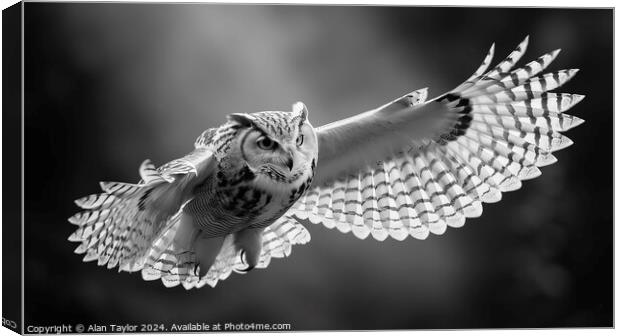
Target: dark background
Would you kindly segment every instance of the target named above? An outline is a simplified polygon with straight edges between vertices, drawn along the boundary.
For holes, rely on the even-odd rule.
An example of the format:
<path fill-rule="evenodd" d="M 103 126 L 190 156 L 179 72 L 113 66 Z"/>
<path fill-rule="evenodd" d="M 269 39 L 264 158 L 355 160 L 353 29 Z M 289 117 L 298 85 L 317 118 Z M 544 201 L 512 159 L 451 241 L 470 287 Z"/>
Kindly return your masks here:
<path fill-rule="evenodd" d="M 26 4 L 25 15 L 25 142 L 26 255 L 25 324 L 230 322 L 291 323 L 294 330 L 338 329 L 576 327 L 612 327 L 612 228 L 612 110 L 612 10 L 285 6 L 101 4 Z M 71 251 L 78 245 L 65 240 L 75 228 L 65 220 L 77 210 L 72 200 L 98 191 L 98 180 L 138 181 L 137 167 L 147 157 L 160 164 L 191 151 L 194 139 L 202 130 L 221 124 L 229 113 L 276 109 L 287 110 L 297 100 L 305 101 L 315 126 L 373 108 L 414 89 L 428 86 L 433 97 L 455 87 L 475 70 L 494 40 L 498 60 L 504 57 L 529 33 L 531 41 L 525 62 L 557 48 L 564 49 L 550 69 L 581 68 L 581 72 L 559 92 L 582 93 L 588 97 L 569 112 L 587 121 L 567 134 L 576 142 L 571 148 L 556 153 L 559 163 L 543 168 L 543 177 L 524 183 L 524 189 L 505 194 L 501 203 L 486 205 L 482 218 L 468 220 L 466 227 L 420 241 L 410 238 L 403 242 L 363 240 L 310 224 L 311 244 L 294 248 L 292 256 L 248 275 L 234 275 L 214 288 L 186 291 L 181 287 L 167 289 L 159 282 L 144 282 L 138 274 L 119 273 L 85 262 Z"/>

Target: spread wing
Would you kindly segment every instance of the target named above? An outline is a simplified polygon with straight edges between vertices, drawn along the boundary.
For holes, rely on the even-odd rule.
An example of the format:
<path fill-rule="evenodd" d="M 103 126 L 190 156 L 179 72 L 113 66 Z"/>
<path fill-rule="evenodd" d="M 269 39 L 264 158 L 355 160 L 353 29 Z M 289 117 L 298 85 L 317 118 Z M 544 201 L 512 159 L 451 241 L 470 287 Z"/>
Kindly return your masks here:
<path fill-rule="evenodd" d="M 76 200 L 76 204 L 85 210 L 69 218 L 69 222 L 78 226 L 77 230 L 68 239 L 81 243 L 74 251 L 79 254 L 85 254 L 84 261 L 98 260 L 98 264 L 112 268 L 118 265 L 121 270 L 136 271 L 143 266 L 146 254 L 153 241 L 191 195 L 194 186 L 211 174 L 216 161 L 211 150 L 206 147 L 199 147 L 182 158 L 174 160 L 156 169 L 148 159 L 140 167 L 141 181 L 137 184 L 114 182 L 101 182 L 102 193 L 87 196 Z"/>
<path fill-rule="evenodd" d="M 525 52 L 528 41 L 527 37 L 506 59 L 486 73 L 495 50 L 492 46 L 483 63 L 467 81 L 448 93 L 426 102 L 426 89 L 413 92 L 377 109 L 317 128 L 320 154 L 313 186 L 295 205 L 288 214 L 346 232 L 352 232 L 362 240 L 371 234 L 376 240 L 383 240 L 390 236 L 401 241 L 410 235 L 419 239 L 425 239 L 430 233 L 442 234 L 448 226 L 461 227 L 466 218 L 481 216 L 482 204 L 499 201 L 503 192 L 519 189 L 522 181 L 541 175 L 539 167 L 556 162 L 552 152 L 569 146 L 573 142 L 560 133 L 580 124 L 583 120 L 563 113 L 585 97 L 580 95 L 548 92 L 561 86 L 573 77 L 578 70 L 562 70 L 539 75 L 556 57 L 560 50 L 548 53 L 518 69 L 511 70 Z"/>

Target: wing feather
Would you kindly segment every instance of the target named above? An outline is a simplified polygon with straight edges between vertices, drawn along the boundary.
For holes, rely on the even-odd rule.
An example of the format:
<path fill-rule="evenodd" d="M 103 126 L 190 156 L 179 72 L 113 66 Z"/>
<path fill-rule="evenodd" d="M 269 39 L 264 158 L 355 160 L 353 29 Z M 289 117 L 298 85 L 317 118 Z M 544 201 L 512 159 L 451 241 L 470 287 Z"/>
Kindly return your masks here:
<path fill-rule="evenodd" d="M 136 271 L 144 265 L 146 255 L 153 242 L 190 196 L 194 186 L 210 174 L 214 163 L 212 152 L 206 148 L 199 148 L 182 158 L 170 162 L 156 170 L 149 160 L 144 161 L 139 170 L 142 180 L 137 184 L 114 182 L 100 182 L 103 193 L 87 196 L 76 200 L 76 204 L 84 210 L 67 219 L 79 228 L 67 239 L 81 243 L 74 251 L 79 254 L 85 253 L 84 261 L 97 261 L 98 265 L 105 265 L 109 268 L 119 266 L 121 270 Z"/>
<path fill-rule="evenodd" d="M 508 57 L 487 72 L 494 52 L 492 45 L 481 66 L 462 84 L 448 93 L 426 102 L 426 89 L 415 91 L 376 109 L 318 128 L 319 158 L 313 186 L 290 211 L 290 215 L 345 232 L 352 231 L 356 237 L 363 239 L 370 235 L 380 241 L 390 237 L 401 241 L 409 235 L 424 240 L 430 233 L 441 234 L 449 227 L 463 226 L 466 218 L 477 217 L 482 214 L 482 204 L 501 201 L 502 193 L 519 189 L 524 181 L 541 175 L 540 167 L 556 162 L 551 153 L 569 146 L 573 142 L 561 133 L 581 124 L 584 120 L 564 113 L 583 99 L 583 95 L 548 92 L 561 86 L 574 77 L 578 69 L 562 70 L 541 74 L 559 54 L 559 50 L 549 52 L 520 68 L 513 69 L 526 50 L 529 41 L 526 37 Z"/>

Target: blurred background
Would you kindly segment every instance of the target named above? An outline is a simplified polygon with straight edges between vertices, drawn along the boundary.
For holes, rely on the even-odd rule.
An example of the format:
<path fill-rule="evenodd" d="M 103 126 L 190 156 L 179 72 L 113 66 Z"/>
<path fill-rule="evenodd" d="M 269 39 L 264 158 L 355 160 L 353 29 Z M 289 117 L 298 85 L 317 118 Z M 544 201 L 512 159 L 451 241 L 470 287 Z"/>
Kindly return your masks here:
<path fill-rule="evenodd" d="M 520 9 L 162 4 L 65 4 L 25 3 L 26 236 L 25 323 L 41 325 L 63 323 L 174 323 L 197 322 L 290 323 L 295 330 L 462 328 L 612 327 L 612 197 L 612 65 L 613 10 L 577 9 Z M 550 70 L 578 67 L 582 71 L 560 91 L 588 95 L 571 113 L 587 121 L 567 134 L 576 144 L 556 154 L 560 163 L 543 168 L 543 177 L 524 183 L 524 189 L 505 194 L 501 203 L 486 205 L 482 218 L 468 220 L 466 226 L 423 241 L 365 241 L 306 222 L 313 238 L 309 245 L 294 248 L 290 258 L 274 261 L 268 269 L 231 277 L 214 288 L 186 291 L 181 287 L 167 289 L 159 282 L 144 282 L 139 274 L 119 273 L 85 262 L 71 251 L 78 245 L 65 240 L 75 228 L 65 220 L 78 210 L 72 200 L 99 191 L 98 180 L 137 182 L 139 164 L 148 157 L 158 165 L 191 151 L 194 140 L 203 130 L 223 123 L 228 113 L 290 109 L 291 104 L 301 99 L 308 107 L 315 126 L 371 109 L 410 91 L 428 86 L 433 97 L 457 86 L 477 68 L 492 42 L 496 42 L 496 56 L 501 60 L 529 33 L 531 40 L 524 62 L 557 48 L 564 49 Z"/>

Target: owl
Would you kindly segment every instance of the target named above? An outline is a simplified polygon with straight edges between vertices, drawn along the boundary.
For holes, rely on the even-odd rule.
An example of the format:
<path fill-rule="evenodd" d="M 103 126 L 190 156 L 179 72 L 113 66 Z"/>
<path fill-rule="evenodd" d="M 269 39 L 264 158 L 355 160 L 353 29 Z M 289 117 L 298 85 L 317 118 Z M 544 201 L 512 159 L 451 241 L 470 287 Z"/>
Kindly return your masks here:
<path fill-rule="evenodd" d="M 232 114 L 224 125 L 204 131 L 195 141 L 193 152 L 156 168 L 148 159 L 138 168 L 141 179 L 138 183 L 100 182 L 102 192 L 75 200 L 81 211 L 68 219 L 78 227 L 68 240 L 80 243 L 74 252 L 85 255 L 83 260 L 130 272 L 140 272 L 144 280 L 161 279 L 166 287 L 181 285 L 186 289 L 214 286 L 233 272 L 240 273 L 267 267 L 272 259 L 289 256 L 293 245 L 309 243 L 310 234 L 300 221 L 318 224 L 364 239 L 370 236 L 380 241 L 389 238 L 403 240 L 410 236 L 419 239 L 444 233 L 448 227 L 462 227 L 467 218 L 480 217 L 483 203 L 499 202 L 504 192 L 520 189 L 522 181 L 541 176 L 540 167 L 555 163 L 553 152 L 571 145 L 572 141 L 560 133 L 581 124 L 584 120 L 563 113 L 583 99 L 582 95 L 550 92 L 570 80 L 579 70 L 573 69 L 540 74 L 558 55 L 559 49 L 546 54 L 520 68 L 512 69 L 526 51 L 528 37 L 506 58 L 487 72 L 495 51 L 492 45 L 482 64 L 469 79 L 449 92 L 427 101 L 427 89 L 416 90 L 375 109 L 316 128 L 310 122 L 308 109 L 301 101 L 293 105 L 291 112 L 270 111 Z"/>

